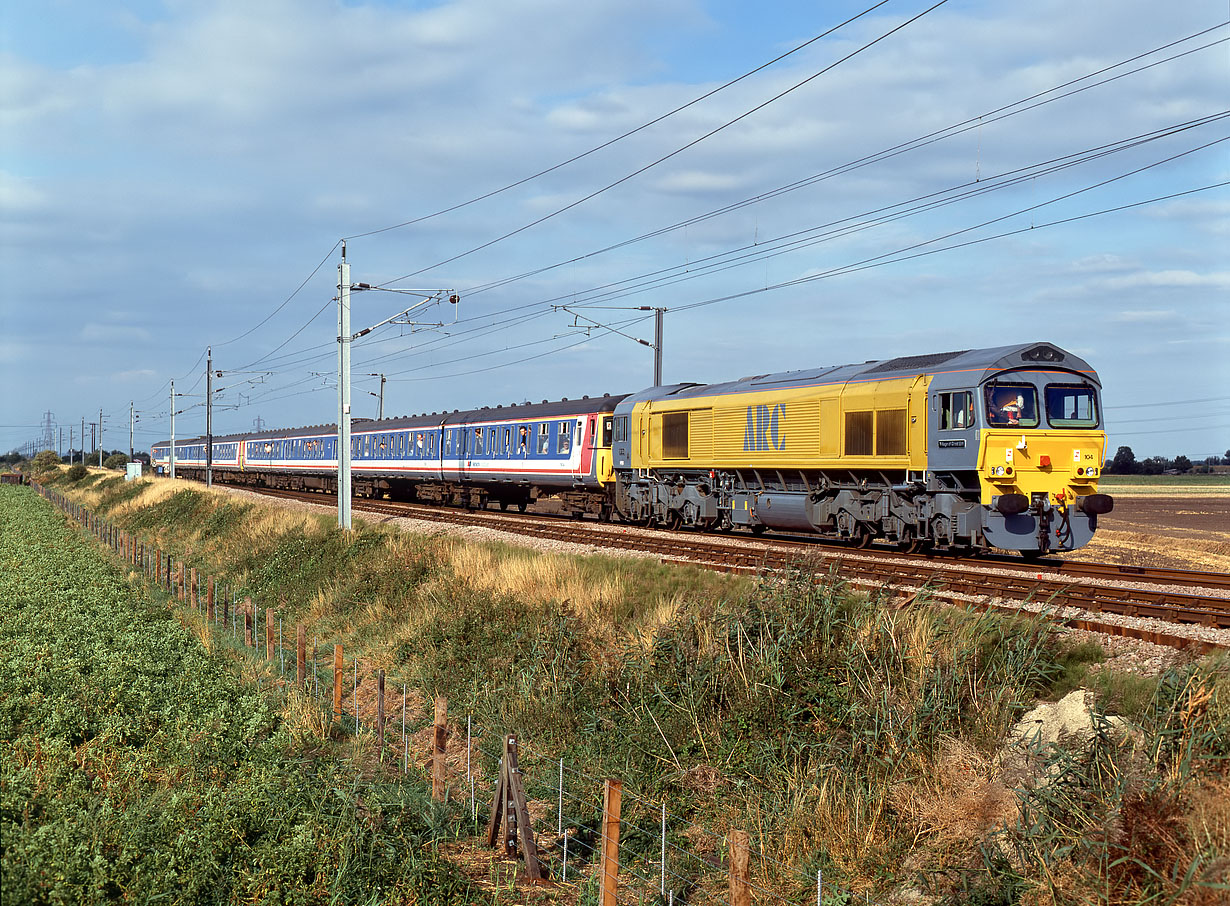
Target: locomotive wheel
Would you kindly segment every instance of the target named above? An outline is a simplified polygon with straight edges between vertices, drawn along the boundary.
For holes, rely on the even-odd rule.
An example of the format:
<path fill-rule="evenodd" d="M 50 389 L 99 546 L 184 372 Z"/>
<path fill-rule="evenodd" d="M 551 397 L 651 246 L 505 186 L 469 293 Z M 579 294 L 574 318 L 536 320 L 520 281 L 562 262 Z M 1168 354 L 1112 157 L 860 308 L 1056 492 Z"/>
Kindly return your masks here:
<path fill-rule="evenodd" d="M 499 503 L 501 511 L 507 511 L 509 507 L 509 501 L 504 499 L 500 499 Z"/>
<path fill-rule="evenodd" d="M 523 501 L 517 504 L 518 510 L 519 512 L 524 513 L 527 511 L 528 503 Z"/>
<path fill-rule="evenodd" d="M 874 536 L 865 526 L 860 525 L 857 532 L 852 539 L 855 547 L 858 549 L 866 549 L 871 546 Z"/>
<path fill-rule="evenodd" d="M 898 543 L 896 548 L 901 552 L 907 554 L 916 554 L 922 551 L 924 547 L 924 541 L 916 537 L 910 537 Z"/>

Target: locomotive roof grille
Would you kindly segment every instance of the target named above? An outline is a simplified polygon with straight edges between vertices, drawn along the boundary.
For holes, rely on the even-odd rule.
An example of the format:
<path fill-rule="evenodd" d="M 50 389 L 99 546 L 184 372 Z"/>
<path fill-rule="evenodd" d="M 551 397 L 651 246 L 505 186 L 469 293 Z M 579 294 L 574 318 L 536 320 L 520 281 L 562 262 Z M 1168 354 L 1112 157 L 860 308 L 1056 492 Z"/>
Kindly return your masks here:
<path fill-rule="evenodd" d="M 883 362 L 876 367 L 868 370 L 863 374 L 872 374 L 896 371 L 911 371 L 927 369 L 942 364 L 966 353 L 971 350 L 959 350 L 950 352 L 901 357 Z"/>

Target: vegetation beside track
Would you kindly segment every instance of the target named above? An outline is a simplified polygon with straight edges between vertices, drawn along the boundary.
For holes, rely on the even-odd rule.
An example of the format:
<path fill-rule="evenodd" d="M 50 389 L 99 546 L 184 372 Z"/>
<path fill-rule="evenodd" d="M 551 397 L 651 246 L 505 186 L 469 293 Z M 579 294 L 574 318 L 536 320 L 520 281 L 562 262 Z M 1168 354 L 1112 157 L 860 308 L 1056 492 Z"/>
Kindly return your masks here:
<path fill-rule="evenodd" d="M 142 589 L 28 489 L 0 486 L 0 798 L 0 834 L 3 838 L 1 894 L 4 903 L 197 902 L 323 903 L 328 902 L 464 903 L 486 900 L 429 848 L 446 830 L 429 802 L 390 784 L 358 779 L 349 764 L 315 754 L 294 740 L 276 702 L 237 676 L 174 617 L 159 593 Z"/>
<path fill-rule="evenodd" d="M 1042 624 L 913 603 L 907 608 L 806 574 L 755 582 L 633 559 L 542 555 L 509 546 L 466 544 L 444 535 L 413 536 L 362 523 L 347 537 L 325 516 L 304 515 L 179 483 L 91 479 L 58 487 L 150 542 L 198 564 L 330 640 L 342 642 L 424 695 L 447 694 L 452 714 L 470 714 L 493 734 L 513 730 L 533 747 L 525 776 L 555 771 L 551 760 L 560 757 L 589 777 L 621 777 L 644 801 L 625 800 L 625 820 L 656 827 L 655 802 L 667 802 L 672 846 L 713 857 L 712 837 L 734 827 L 752 831 L 752 845 L 791 870 L 757 875 L 756 884 L 792 898 L 806 896 L 804 879 L 824 870 L 827 903 L 919 892 L 927 903 L 1214 903 L 1230 881 L 1230 682 L 1226 660 L 1209 659 L 1151 680 L 1091 670 L 1103 656 L 1097 646 L 1066 647 Z M 1034 701 L 1084 686 L 1097 689 L 1097 731 L 1091 746 L 1041 748 L 1011 771 L 999 756 L 1008 729 Z M 653 860 L 655 840 L 627 839 L 629 859 Z M 1113 733 L 1106 711 L 1127 716 L 1134 729 Z M 579 814 L 577 833 L 592 833 L 592 816 Z M 690 901 L 702 901 L 706 882 L 699 881 Z"/>

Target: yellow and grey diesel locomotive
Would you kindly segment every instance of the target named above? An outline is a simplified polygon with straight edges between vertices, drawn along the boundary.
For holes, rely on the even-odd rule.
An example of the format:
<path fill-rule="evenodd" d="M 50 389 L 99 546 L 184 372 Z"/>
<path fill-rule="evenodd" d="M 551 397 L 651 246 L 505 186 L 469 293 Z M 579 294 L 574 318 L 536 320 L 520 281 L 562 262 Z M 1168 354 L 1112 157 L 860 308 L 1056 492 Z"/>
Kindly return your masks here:
<path fill-rule="evenodd" d="M 1100 425 L 1100 382 L 1086 361 L 1050 343 L 1038 343 L 898 358 L 851 365 L 749 377 L 725 384 L 660 386 L 624 398 L 613 411 L 612 480 L 614 509 L 623 519 L 637 523 L 724 530 L 739 527 L 814 532 L 864 545 L 879 538 L 906 548 L 1018 550 L 1027 556 L 1076 549 L 1091 540 L 1099 515 L 1110 512 L 1114 501 L 1096 490 L 1107 441 Z"/>

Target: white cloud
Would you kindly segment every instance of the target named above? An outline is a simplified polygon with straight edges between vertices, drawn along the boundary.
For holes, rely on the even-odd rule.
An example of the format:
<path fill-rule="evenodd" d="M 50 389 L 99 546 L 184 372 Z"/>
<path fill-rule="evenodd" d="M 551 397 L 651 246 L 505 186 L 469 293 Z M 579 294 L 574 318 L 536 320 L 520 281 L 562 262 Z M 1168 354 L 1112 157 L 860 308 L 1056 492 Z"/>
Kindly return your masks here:
<path fill-rule="evenodd" d="M 1104 286 L 1111 290 L 1126 290 L 1142 288 L 1203 288 L 1230 289 L 1230 272 L 1218 272 L 1201 274 L 1186 270 L 1163 270 L 1161 271 L 1144 271 L 1120 277 L 1113 277 L 1104 281 Z"/>
<path fill-rule="evenodd" d="M 83 325 L 78 335 L 81 341 L 89 343 L 126 344 L 136 343 L 143 344 L 148 343 L 153 339 L 150 330 L 144 327 L 107 324 L 88 323 Z"/>

